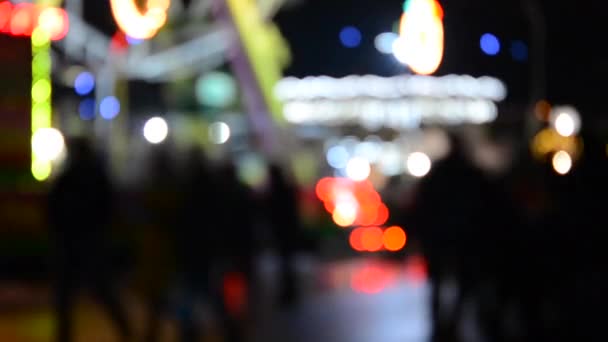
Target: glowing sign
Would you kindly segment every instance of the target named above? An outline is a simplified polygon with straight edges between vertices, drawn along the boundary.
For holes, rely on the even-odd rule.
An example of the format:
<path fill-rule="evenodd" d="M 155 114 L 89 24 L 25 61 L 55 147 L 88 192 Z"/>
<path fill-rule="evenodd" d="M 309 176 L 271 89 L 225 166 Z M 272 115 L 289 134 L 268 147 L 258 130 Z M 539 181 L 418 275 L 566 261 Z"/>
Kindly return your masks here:
<path fill-rule="evenodd" d="M 400 26 L 400 37 L 397 41 L 394 47 L 396 57 L 402 62 L 406 64 L 417 74 L 428 75 L 433 73 L 438 69 L 443 57 L 444 43 L 443 10 L 439 3 L 435 0 L 407 0 L 404 6 L 404 13 L 401 19 Z"/>
<path fill-rule="evenodd" d="M 126 33 L 129 37 L 137 39 L 148 39 L 154 36 L 162 26 L 166 23 L 167 17 L 167 11 L 170 5 L 170 0 L 148 0 L 146 12 L 142 14 L 139 10 L 135 0 L 111 0 L 111 6 L 113 15 L 118 25 L 122 31 Z"/>

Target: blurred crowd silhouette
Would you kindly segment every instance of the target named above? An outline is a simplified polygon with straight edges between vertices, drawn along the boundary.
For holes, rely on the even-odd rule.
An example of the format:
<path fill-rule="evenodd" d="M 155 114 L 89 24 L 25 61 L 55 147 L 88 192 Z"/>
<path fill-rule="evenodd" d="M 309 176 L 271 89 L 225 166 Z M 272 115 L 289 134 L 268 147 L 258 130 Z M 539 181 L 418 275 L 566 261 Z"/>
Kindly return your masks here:
<path fill-rule="evenodd" d="M 161 147 L 154 151 L 150 170 L 140 192 L 118 195 L 100 155 L 85 138 L 68 139 L 68 160 L 62 173 L 54 182 L 49 195 L 48 207 L 54 245 L 55 304 L 58 320 L 57 341 L 71 341 L 75 296 L 79 290 L 87 288 L 105 309 L 125 341 L 133 337 L 120 291 L 126 273 L 148 306 L 145 340 L 158 340 L 160 320 L 167 316 L 178 317 L 180 341 L 199 341 L 206 328 L 203 307 L 210 308 L 226 341 L 245 341 L 253 314 L 258 286 L 255 274 L 255 257 L 268 242 L 259 239 L 270 235 L 280 260 L 278 303 L 281 309 L 298 304 L 297 278 L 293 267 L 302 229 L 298 214 L 298 187 L 279 163 L 269 165 L 268 181 L 263 191 L 255 191 L 239 179 L 234 162 L 212 163 L 201 148 L 192 147 L 182 170 L 173 169 L 169 150 Z M 573 341 L 594 340 L 603 335 L 599 312 L 605 308 L 599 299 L 606 288 L 599 261 L 603 254 L 601 232 L 606 223 L 604 197 L 608 190 L 606 146 L 584 131 L 585 151 L 568 175 L 557 175 L 549 164 L 533 161 L 528 151 L 522 151 L 510 169 L 500 175 L 489 175 L 473 162 L 461 137 L 452 133 L 450 154 L 434 164 L 431 172 L 415 186 L 413 199 L 394 216 L 408 231 L 409 239 L 416 242 L 427 260 L 432 292 L 433 341 L 476 341 L 465 320 L 476 322 L 478 334 L 486 341 Z M 142 222 L 130 253 L 119 253 L 112 243 L 112 222 L 123 215 Z M 257 232 L 259 222 L 266 222 L 269 230 L 266 236 Z"/>
<path fill-rule="evenodd" d="M 68 159 L 63 171 L 54 182 L 49 195 L 48 206 L 54 244 L 55 303 L 58 320 L 57 341 L 72 341 L 75 301 L 80 289 L 86 289 L 102 306 L 115 324 L 123 340 L 131 340 L 133 333 L 127 322 L 127 314 L 119 289 L 127 274 L 137 292 L 143 295 L 148 309 L 145 337 L 147 341 L 159 340 L 161 318 L 175 315 L 179 322 L 179 341 L 200 341 L 205 327 L 201 313 L 204 306 L 210 307 L 226 341 L 245 341 L 247 321 L 250 317 L 250 303 L 255 286 L 254 267 L 255 256 L 266 242 L 260 242 L 254 231 L 256 221 L 264 220 L 269 223 L 271 241 L 279 252 L 281 269 L 279 303 L 282 308 L 295 304 L 297 297 L 292 259 L 297 247 L 298 226 L 297 191 L 279 164 L 271 165 L 266 192 L 256 193 L 238 178 L 236 165 L 230 160 L 214 166 L 201 148 L 193 147 L 188 153 L 185 167 L 181 171 L 174 168 L 169 150 L 160 146 L 152 152 L 150 170 L 139 189 L 134 190 L 135 195 L 123 194 L 119 197 L 100 155 L 86 138 L 75 138 L 67 141 Z M 143 221 L 140 232 L 125 257 L 112 239 L 111 223 L 120 216 L 127 216 L 126 222 Z"/>
<path fill-rule="evenodd" d="M 603 209 L 608 181 L 605 177 L 607 164 L 606 146 L 587 132 L 583 132 L 584 153 L 568 175 L 559 175 L 551 167 L 550 159 L 541 164 L 533 160 L 526 146 L 510 169 L 500 175 L 489 175 L 476 166 L 467 154 L 463 137 L 451 134 L 451 153 L 435 165 L 429 175 L 418 184 L 414 201 L 402 212 L 404 224 L 410 228 L 410 235 L 420 242 L 428 262 L 430 279 L 432 284 L 433 341 L 460 341 L 479 340 L 468 333 L 463 320 L 472 316 L 484 341 L 567 341 L 596 340 L 603 335 L 598 313 L 604 306 L 599 301 L 606 284 L 598 263 L 603 249 L 599 234 L 607 221 Z"/>

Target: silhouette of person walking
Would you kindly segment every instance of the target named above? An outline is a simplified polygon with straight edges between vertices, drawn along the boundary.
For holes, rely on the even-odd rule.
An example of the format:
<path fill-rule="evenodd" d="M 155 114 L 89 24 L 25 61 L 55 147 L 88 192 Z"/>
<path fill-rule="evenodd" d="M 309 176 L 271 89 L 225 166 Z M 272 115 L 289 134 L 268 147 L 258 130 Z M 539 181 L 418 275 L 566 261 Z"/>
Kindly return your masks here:
<path fill-rule="evenodd" d="M 73 320 L 73 310 L 78 291 L 83 288 L 89 289 L 107 312 L 118 328 L 121 335 L 124 339 L 128 338 L 130 333 L 126 314 L 121 305 L 118 292 L 114 285 L 108 251 L 109 244 L 107 231 L 112 213 L 112 191 L 109 176 L 98 159 L 89 141 L 83 138 L 71 138 L 67 144 L 68 159 L 65 171 L 58 176 L 49 193 L 49 216 L 55 248 L 57 282 L 55 290 L 56 310 L 58 319 L 57 340 L 61 342 L 72 342 Z"/>
<path fill-rule="evenodd" d="M 281 282 L 280 303 L 284 306 L 289 306 L 297 299 L 296 280 L 295 270 L 293 268 L 293 259 L 296 251 L 298 239 L 299 225 L 297 202 L 297 191 L 284 174 L 280 166 L 274 164 L 270 166 L 269 210 L 270 222 L 272 227 L 272 231 L 276 241 L 279 253 L 281 265 Z"/>

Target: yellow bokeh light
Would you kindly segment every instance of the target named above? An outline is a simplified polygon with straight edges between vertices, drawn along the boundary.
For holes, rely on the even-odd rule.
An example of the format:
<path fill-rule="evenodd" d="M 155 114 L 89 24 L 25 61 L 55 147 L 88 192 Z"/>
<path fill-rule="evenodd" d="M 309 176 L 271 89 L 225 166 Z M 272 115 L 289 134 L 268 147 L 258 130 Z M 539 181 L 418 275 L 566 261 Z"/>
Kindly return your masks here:
<path fill-rule="evenodd" d="M 570 155 L 565 151 L 559 151 L 555 153 L 552 159 L 552 165 L 554 169 L 558 174 L 563 175 L 567 174 L 571 170 L 572 166 L 572 159 Z"/>
<path fill-rule="evenodd" d="M 416 74 L 427 75 L 434 73 L 439 67 L 443 58 L 444 48 L 444 30 L 442 18 L 438 13 L 442 13 L 440 5 L 434 0 L 412 0 L 407 12 L 403 14 L 400 24 L 400 43 L 394 47 L 398 49 L 395 53 L 399 60 L 407 64 Z"/>
<path fill-rule="evenodd" d="M 64 9 L 51 7 L 43 10 L 40 14 L 38 21 L 39 29 L 47 34 L 48 37 L 53 40 L 58 40 L 64 38 L 68 31 L 69 26 L 68 22 L 68 18 L 66 13 Z"/>
<path fill-rule="evenodd" d="M 337 204 L 335 209 L 333 212 L 332 217 L 334 221 L 338 226 L 342 227 L 346 227 L 350 226 L 354 224 L 357 218 L 357 214 L 358 212 L 357 207 L 355 203 L 347 202 Z"/>
<path fill-rule="evenodd" d="M 154 36 L 162 26 L 166 23 L 167 17 L 167 11 L 170 5 L 170 0 L 148 0 L 145 13 L 142 14 L 138 8 L 135 0 L 111 0 L 111 4 L 112 12 L 117 24 L 124 33 L 133 38 L 140 39 L 148 39 Z"/>
<path fill-rule="evenodd" d="M 34 178 L 39 181 L 43 181 L 49 178 L 51 174 L 52 170 L 52 165 L 50 161 L 44 161 L 34 160 L 32 163 L 31 167 L 31 171 Z"/>

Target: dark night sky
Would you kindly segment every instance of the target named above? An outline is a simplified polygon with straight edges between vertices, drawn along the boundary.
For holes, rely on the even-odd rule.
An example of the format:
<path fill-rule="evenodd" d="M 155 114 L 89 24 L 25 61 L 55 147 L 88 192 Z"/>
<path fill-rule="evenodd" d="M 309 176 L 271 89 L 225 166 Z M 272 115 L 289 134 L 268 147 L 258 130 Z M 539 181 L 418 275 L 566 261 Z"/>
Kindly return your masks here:
<path fill-rule="evenodd" d="M 277 19 L 282 31 L 291 45 L 294 59 L 287 73 L 294 76 L 319 75 L 342 76 L 350 74 L 364 74 L 395 75 L 405 71 L 391 56 L 381 54 L 374 49 L 373 39 L 379 33 L 391 30 L 393 24 L 401 15 L 403 0 L 309 0 L 282 11 Z M 445 11 L 445 56 L 437 75 L 452 73 L 495 76 L 506 81 L 512 99 L 525 101 L 532 62 L 517 62 L 512 59 L 509 50 L 509 45 L 512 40 L 518 39 L 530 44 L 529 22 L 526 18 L 518 0 L 439 0 Z M 608 32 L 602 26 L 608 6 L 599 1 L 590 0 L 576 1 L 554 0 L 541 2 L 546 19 L 547 33 L 546 46 L 547 98 L 554 103 L 571 103 L 578 106 L 584 116 L 597 116 L 602 114 L 603 86 L 608 70 L 603 51 L 604 32 Z M 363 42 L 360 47 L 352 49 L 341 46 L 338 36 L 340 29 L 347 25 L 357 26 L 363 33 Z M 502 49 L 498 56 L 490 57 L 483 54 L 479 47 L 479 37 L 486 32 L 492 32 L 501 39 Z"/>

